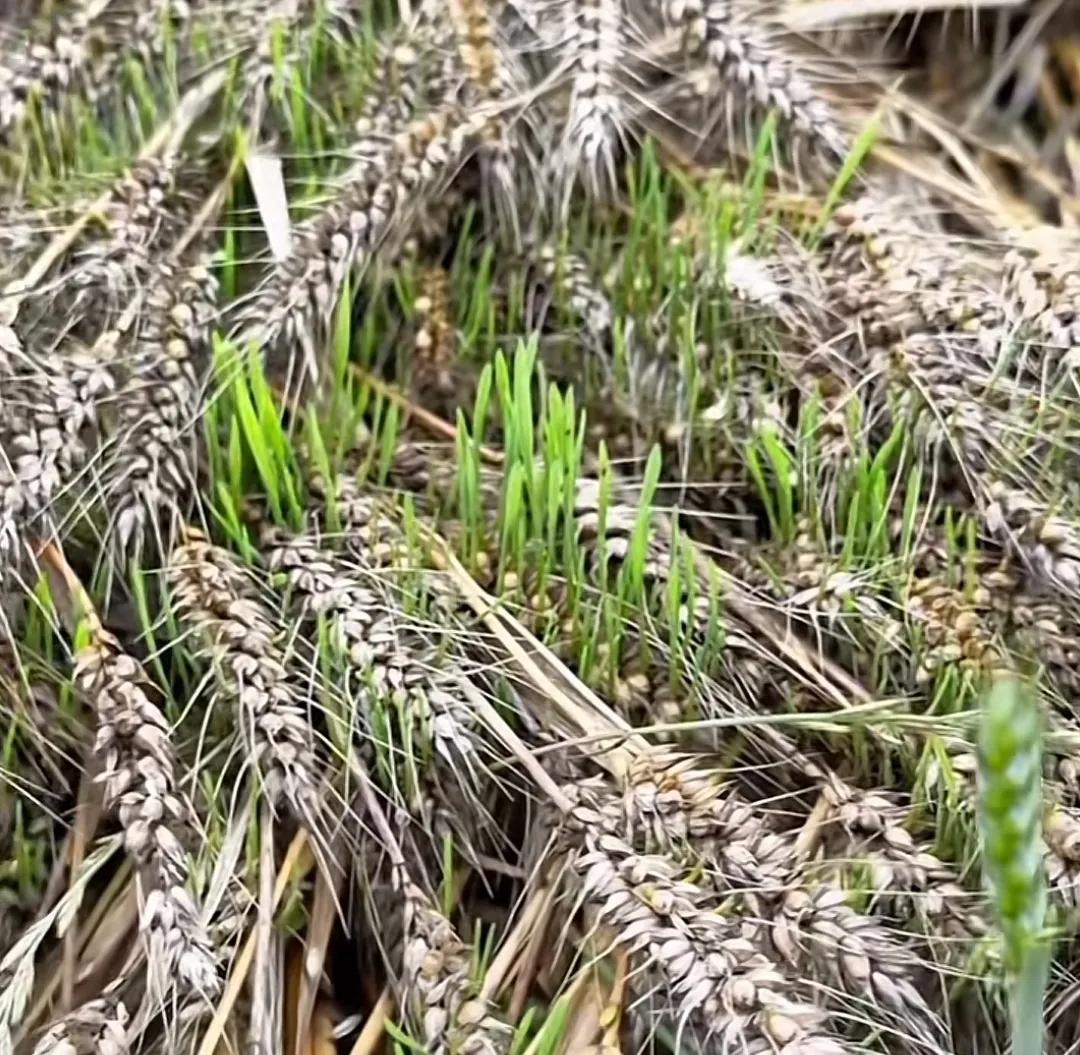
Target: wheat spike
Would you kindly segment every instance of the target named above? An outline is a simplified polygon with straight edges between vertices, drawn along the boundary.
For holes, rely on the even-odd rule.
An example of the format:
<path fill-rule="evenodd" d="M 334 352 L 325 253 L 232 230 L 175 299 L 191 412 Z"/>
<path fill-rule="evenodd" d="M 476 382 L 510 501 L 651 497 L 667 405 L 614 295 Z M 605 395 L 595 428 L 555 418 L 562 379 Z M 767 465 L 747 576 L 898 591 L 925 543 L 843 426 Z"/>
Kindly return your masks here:
<path fill-rule="evenodd" d="M 98 236 L 85 238 L 76 243 L 62 269 L 61 300 L 65 310 L 84 318 L 95 336 L 114 325 L 149 282 L 156 265 L 155 257 L 184 231 L 192 198 L 188 194 L 183 154 L 174 152 L 163 158 L 142 159 L 135 163 L 114 186 L 105 214 L 106 230 Z"/>
<path fill-rule="evenodd" d="M 196 441 L 190 430 L 200 417 L 201 383 L 209 364 L 212 324 L 216 316 L 217 281 L 205 257 L 189 267 L 175 267 L 163 261 L 150 278 L 145 315 L 140 321 L 136 348 L 128 379 L 121 394 L 120 419 L 117 427 L 120 449 L 107 473 L 106 487 L 117 544 L 123 549 L 141 550 L 149 533 L 164 523 L 167 529 L 174 528 L 186 514 L 197 476 Z M 168 550 L 169 529 L 164 548 Z"/>
<path fill-rule="evenodd" d="M 179 617 L 198 631 L 216 661 L 223 689 L 236 705 L 239 724 L 251 746 L 249 760 L 259 774 L 271 805 L 284 799 L 309 830 L 318 833 L 320 809 L 318 771 L 312 747 L 312 734 L 300 688 L 289 672 L 288 658 L 279 645 L 274 619 L 258 599 L 249 578 L 229 553 L 215 547 L 189 528 L 188 540 L 173 550 L 168 567 L 168 579 Z"/>
<path fill-rule="evenodd" d="M 1007 254 L 1003 263 L 1002 297 L 1006 314 L 1005 326 L 1015 322 L 1029 342 L 1025 349 L 1025 358 L 1031 357 L 1030 371 L 1055 379 L 1077 366 L 1080 343 L 1080 299 L 1075 254 L 1052 252 L 1034 255 L 1014 250 Z"/>
<path fill-rule="evenodd" d="M 388 240 L 407 236 L 418 208 L 450 181 L 471 151 L 487 116 L 481 112 L 468 115 L 452 104 L 401 129 L 377 156 L 363 160 L 342 180 L 333 202 L 298 231 L 293 252 L 266 278 L 253 303 L 242 311 L 239 321 L 242 343 L 251 339 L 266 349 L 282 342 L 299 344 L 312 375 L 317 375 L 317 351 L 329 329 L 346 277 L 367 265 Z"/>
<path fill-rule="evenodd" d="M 147 962 L 154 975 L 154 992 L 162 995 L 176 977 L 198 997 L 214 994 L 218 984 L 214 955 L 197 909 L 186 889 L 190 879 L 188 862 L 180 838 L 189 822 L 188 810 L 176 792 L 175 761 L 167 720 L 144 688 L 150 683 L 136 661 L 122 651 L 115 638 L 99 627 L 90 644 L 76 655 L 74 681 L 93 704 L 99 720 L 94 749 L 104 761 L 105 805 L 115 809 L 123 829 L 126 848 L 138 865 L 142 879 L 140 925 L 147 942 Z"/>
<path fill-rule="evenodd" d="M 563 303 L 571 317 L 581 323 L 590 349 L 605 354 L 610 350 L 614 312 L 610 300 L 595 281 L 585 260 L 575 253 L 562 251 L 551 243 L 542 243 L 529 248 L 521 261 L 535 279 L 535 290 L 531 296 L 540 298 L 541 303 L 531 305 L 531 315 L 538 327 L 544 323 L 552 302 Z"/>
<path fill-rule="evenodd" d="M 412 371 L 412 388 L 421 403 L 426 406 L 441 406 L 448 400 L 452 407 L 466 401 L 458 397 L 457 338 L 453 313 L 451 277 L 445 267 L 424 268 L 421 277 L 421 292 L 413 305 L 419 321 L 413 344 Z"/>
<path fill-rule="evenodd" d="M 9 140 L 24 118 L 33 99 L 50 115 L 61 111 L 68 97 L 80 96 L 92 105 L 113 87 L 116 73 L 126 54 L 141 54 L 146 58 L 160 50 L 166 16 L 183 15 L 187 5 L 156 1 L 143 6 L 125 4 L 112 0 L 80 0 L 60 8 L 40 36 L 32 32 L 28 40 L 16 40 L 6 47 L 0 66 L 0 140 Z"/>
<path fill-rule="evenodd" d="M 872 918 L 850 909 L 844 891 L 823 885 L 808 894 L 794 875 L 798 860 L 792 834 L 775 830 L 751 805 L 720 783 L 717 772 L 692 761 L 671 763 L 648 758 L 628 775 L 626 792 L 604 806 L 595 782 L 578 789 L 594 795 L 592 807 L 578 806 L 575 817 L 632 844 L 639 833 L 687 868 L 701 862 L 717 890 L 732 897 L 750 928 L 758 928 L 761 948 L 770 950 L 799 977 L 820 978 L 829 994 L 835 989 L 885 1009 L 900 1018 L 916 1044 L 933 1044 L 942 1027 L 912 981 L 919 959 Z"/>
<path fill-rule="evenodd" d="M 626 12 L 622 0 L 586 0 L 580 3 L 563 3 L 563 24 L 555 51 L 560 73 L 568 82 L 569 102 L 561 144 L 553 159 L 561 186 L 560 205 L 568 209 L 571 191 L 578 182 L 594 197 L 609 195 L 616 187 L 618 158 L 625 147 L 630 116 L 628 102 L 632 95 L 622 87 L 631 51 L 627 43 Z"/>
<path fill-rule="evenodd" d="M 42 536 L 53 530 L 50 514 L 53 501 L 86 463 L 98 437 L 100 404 L 115 390 L 115 377 L 106 360 L 94 349 L 68 347 L 62 356 L 56 353 L 35 353 L 12 341 L 0 376 L 2 420 L 0 424 L 0 578 L 30 531 Z"/>
<path fill-rule="evenodd" d="M 1080 627 L 1070 608 L 1053 592 L 1048 593 L 1034 584 L 1025 584 L 1025 577 L 1014 570 L 1004 569 L 995 573 L 993 581 L 1006 593 L 1010 628 L 1021 653 L 1035 656 L 1047 669 L 1058 688 L 1067 699 L 1075 698 L 1080 691 Z"/>
<path fill-rule="evenodd" d="M 988 530 L 1018 552 L 1027 565 L 1050 586 L 1072 598 L 1080 597 L 1080 527 L 1064 517 L 1052 515 L 1043 503 L 1022 491 L 996 482 L 989 486 L 990 503 L 985 509 L 984 520 Z"/>
<path fill-rule="evenodd" d="M 807 65 L 780 40 L 780 32 L 756 11 L 748 11 L 728 0 L 664 0 L 663 13 L 668 25 L 682 31 L 684 46 L 691 56 L 704 59 L 720 78 L 716 93 L 722 98 L 728 127 L 735 130 L 741 109 L 748 104 L 764 110 L 775 110 L 790 133 L 834 163 L 848 154 L 849 139 L 836 112 L 800 67 Z"/>
<path fill-rule="evenodd" d="M 1055 902 L 1070 908 L 1080 907 L 1080 816 L 1075 808 L 1052 803 L 1044 820 L 1043 831 L 1044 849 L 1043 864 L 1051 895 Z"/>
<path fill-rule="evenodd" d="M 914 916 L 929 941 L 943 940 L 948 958 L 959 960 L 968 953 L 972 941 L 988 931 L 988 923 L 981 898 L 964 888 L 954 870 L 915 838 L 905 825 L 910 812 L 897 795 L 882 791 L 866 792 L 834 779 L 823 790 L 830 807 L 830 816 L 822 822 L 822 871 L 842 870 L 856 864 L 866 867 L 873 909 L 884 909 L 894 917 Z"/>
<path fill-rule="evenodd" d="M 438 754 L 453 769 L 471 771 L 476 764 L 473 722 L 459 679 L 435 658 L 426 662 L 412 651 L 410 636 L 404 629 L 405 618 L 390 598 L 380 596 L 374 577 L 368 587 L 340 556 L 320 548 L 314 538 L 284 537 L 272 529 L 262 540 L 270 570 L 284 572 L 290 593 L 305 618 L 323 617 L 330 627 L 332 644 L 348 659 L 355 692 L 369 700 L 364 712 L 370 711 L 370 696 L 394 700 L 413 720 L 419 730 L 428 727 Z M 356 533 L 354 551 L 364 552 L 362 536 Z M 350 535 L 361 525 L 349 524 Z"/>
<path fill-rule="evenodd" d="M 181 233 L 183 216 L 174 194 L 178 162 L 176 154 L 162 161 L 140 161 L 117 183 L 109 200 L 107 234 L 79 242 L 61 276 L 59 300 L 48 289 L 24 291 L 30 309 L 38 314 L 44 343 L 58 318 L 63 321 L 54 348 L 44 351 L 22 346 L 13 330 L 7 330 L 7 344 L 0 360 L 0 376 L 4 376 L 4 400 L 10 411 L 0 430 L 0 549 L 10 551 L 21 524 L 43 533 L 51 529 L 43 520 L 55 500 L 100 451 L 104 439 L 103 412 L 123 385 L 128 329 L 139 315 L 144 286 L 158 273 L 172 274 L 164 264 L 154 265 L 152 256 Z M 24 321 L 20 329 L 29 332 L 33 325 Z"/>
<path fill-rule="evenodd" d="M 420 1030 L 425 1049 L 433 1055 L 448 1055 L 452 1051 L 476 1055 L 498 1055 L 509 1050 L 513 1031 L 489 1013 L 482 1000 L 475 996 L 469 976 L 471 966 L 469 952 L 456 933 L 450 920 L 435 908 L 427 896 L 406 874 L 398 883 L 404 906 L 402 1004 Z"/>
<path fill-rule="evenodd" d="M 809 993 L 764 953 L 760 945 L 743 937 L 738 922 L 724 918 L 706 892 L 689 879 L 688 872 L 664 856 L 639 854 L 624 838 L 597 830 L 592 812 L 586 808 L 581 815 L 572 810 L 568 823 L 574 839 L 572 867 L 581 885 L 581 895 L 596 922 L 610 928 L 615 939 L 658 976 L 675 1005 L 670 1014 L 683 1029 L 689 1024 L 700 1037 L 754 1051 L 776 1046 L 795 1052 L 838 1053 L 848 1050 L 846 1043 L 829 1030 L 828 1015 L 809 998 Z M 635 985 L 649 985 L 646 978 L 635 973 Z"/>

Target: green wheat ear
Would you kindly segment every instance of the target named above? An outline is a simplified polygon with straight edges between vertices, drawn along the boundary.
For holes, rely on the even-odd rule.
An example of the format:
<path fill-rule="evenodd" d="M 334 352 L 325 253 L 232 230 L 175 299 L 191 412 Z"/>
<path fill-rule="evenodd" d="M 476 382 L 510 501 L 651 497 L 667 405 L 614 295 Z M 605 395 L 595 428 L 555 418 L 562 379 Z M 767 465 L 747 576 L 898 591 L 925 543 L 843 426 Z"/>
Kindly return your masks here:
<path fill-rule="evenodd" d="M 1043 1026 L 1042 1005 L 1049 964 L 1049 947 L 1046 941 L 1047 889 L 1043 865 L 1041 752 L 1042 726 L 1039 710 L 1032 693 L 1018 682 L 1009 680 L 997 683 L 985 700 L 978 744 L 980 792 L 979 815 L 984 867 L 1002 934 L 1007 967 L 1015 974 L 1013 1017 L 1013 1055 L 1037 1055 L 1042 1049 Z"/>

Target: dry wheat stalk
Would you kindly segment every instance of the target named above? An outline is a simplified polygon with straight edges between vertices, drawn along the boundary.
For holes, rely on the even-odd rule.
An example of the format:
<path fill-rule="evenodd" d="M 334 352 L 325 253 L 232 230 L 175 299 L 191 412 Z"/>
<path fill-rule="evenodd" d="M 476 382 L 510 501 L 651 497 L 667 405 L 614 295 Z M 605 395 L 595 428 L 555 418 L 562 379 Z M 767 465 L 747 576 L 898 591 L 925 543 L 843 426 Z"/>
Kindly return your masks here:
<path fill-rule="evenodd" d="M 153 976 L 152 989 L 162 995 L 177 978 L 196 996 L 213 995 L 218 983 L 214 956 L 197 908 L 186 889 L 190 884 L 190 867 L 181 839 L 190 824 L 190 813 L 176 790 L 174 754 L 168 722 L 146 691 L 149 681 L 137 662 L 121 650 L 118 640 L 99 627 L 93 633 L 92 642 L 75 656 L 74 682 L 92 703 L 99 722 L 93 749 L 104 762 L 105 804 L 116 811 L 124 832 L 125 846 L 140 869 L 140 927 L 147 942 L 147 965 Z"/>
<path fill-rule="evenodd" d="M 198 632 L 214 659 L 224 692 L 235 703 L 239 725 L 251 744 L 247 759 L 260 775 L 265 792 L 275 806 L 283 797 L 296 815 L 312 832 L 319 832 L 320 803 L 318 769 L 312 746 L 312 734 L 301 689 L 290 673 L 288 657 L 281 645 L 275 619 L 260 601 L 249 577 L 229 553 L 209 542 L 189 528 L 188 539 L 173 551 L 168 565 L 168 579 L 179 617 Z"/>

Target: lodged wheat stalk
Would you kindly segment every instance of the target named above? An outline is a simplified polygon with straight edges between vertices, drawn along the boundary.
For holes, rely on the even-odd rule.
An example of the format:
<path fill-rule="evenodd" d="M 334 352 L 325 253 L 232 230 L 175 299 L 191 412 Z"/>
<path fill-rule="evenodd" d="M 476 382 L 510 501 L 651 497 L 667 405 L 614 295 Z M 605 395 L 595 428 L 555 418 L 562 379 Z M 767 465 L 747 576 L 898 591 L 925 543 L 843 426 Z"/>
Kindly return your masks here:
<path fill-rule="evenodd" d="M 104 762 L 105 806 L 115 809 L 123 829 L 125 846 L 140 869 L 140 927 L 147 941 L 147 963 L 153 975 L 152 991 L 162 995 L 176 978 L 197 998 L 214 994 L 218 985 L 215 957 L 198 910 L 186 888 L 190 885 L 190 870 L 181 838 L 189 824 L 189 814 L 177 791 L 171 731 L 163 714 L 147 693 L 148 680 L 137 662 L 122 651 L 115 637 L 97 627 L 90 644 L 76 655 L 74 682 L 92 702 L 98 719 L 94 750 Z"/>
<path fill-rule="evenodd" d="M 235 703 L 239 725 L 250 743 L 250 763 L 256 768 L 272 806 L 284 799 L 298 818 L 313 831 L 319 831 L 320 806 L 316 760 L 312 748 L 312 733 L 300 688 L 289 671 L 289 661 L 279 642 L 272 616 L 259 601 L 250 580 L 231 555 L 189 529 L 188 539 L 174 550 L 169 561 L 168 579 L 179 617 L 198 632 L 216 661 L 224 692 Z"/>

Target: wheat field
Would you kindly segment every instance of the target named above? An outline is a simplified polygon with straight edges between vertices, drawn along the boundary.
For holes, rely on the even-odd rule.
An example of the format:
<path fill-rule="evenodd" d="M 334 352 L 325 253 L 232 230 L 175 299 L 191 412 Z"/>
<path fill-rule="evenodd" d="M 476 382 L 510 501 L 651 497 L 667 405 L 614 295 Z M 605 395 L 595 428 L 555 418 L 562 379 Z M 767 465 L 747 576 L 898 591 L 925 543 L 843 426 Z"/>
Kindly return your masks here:
<path fill-rule="evenodd" d="M 782 1055 L 1074 1053 L 1080 1041 L 1080 298 L 1080 2 L 1068 0 L 210 0 L 53 0 L 0 3 L 0 1055 Z"/>

